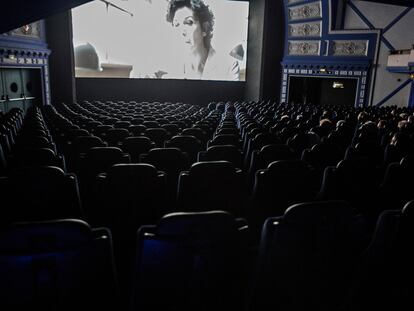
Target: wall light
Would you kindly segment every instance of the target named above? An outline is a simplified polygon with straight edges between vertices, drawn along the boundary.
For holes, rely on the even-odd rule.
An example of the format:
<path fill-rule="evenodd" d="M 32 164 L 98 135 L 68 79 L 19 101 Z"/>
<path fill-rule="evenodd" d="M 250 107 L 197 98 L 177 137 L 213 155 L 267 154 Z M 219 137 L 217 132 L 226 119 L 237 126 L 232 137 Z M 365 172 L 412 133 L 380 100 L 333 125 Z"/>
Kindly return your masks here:
<path fill-rule="evenodd" d="M 325 73 L 326 72 L 326 68 L 320 68 L 320 71 L 321 73 Z"/>
<path fill-rule="evenodd" d="M 342 89 L 344 88 L 344 84 L 340 82 L 335 82 L 337 81 L 333 82 L 332 88 L 336 89 L 340 88 L 338 89 Z"/>

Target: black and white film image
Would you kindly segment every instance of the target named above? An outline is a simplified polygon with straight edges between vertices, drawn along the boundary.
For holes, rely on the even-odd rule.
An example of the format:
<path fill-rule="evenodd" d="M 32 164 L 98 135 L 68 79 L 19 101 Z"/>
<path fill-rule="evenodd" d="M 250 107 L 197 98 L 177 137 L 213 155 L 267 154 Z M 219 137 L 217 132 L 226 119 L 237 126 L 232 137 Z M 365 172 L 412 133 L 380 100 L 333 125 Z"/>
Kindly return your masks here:
<path fill-rule="evenodd" d="M 73 39 L 76 77 L 101 77 L 208 80 L 233 81 L 245 81 L 247 53 L 247 38 L 249 3 L 245 1 L 215 0 L 103 0 L 91 2 L 72 10 L 73 24 Z"/>

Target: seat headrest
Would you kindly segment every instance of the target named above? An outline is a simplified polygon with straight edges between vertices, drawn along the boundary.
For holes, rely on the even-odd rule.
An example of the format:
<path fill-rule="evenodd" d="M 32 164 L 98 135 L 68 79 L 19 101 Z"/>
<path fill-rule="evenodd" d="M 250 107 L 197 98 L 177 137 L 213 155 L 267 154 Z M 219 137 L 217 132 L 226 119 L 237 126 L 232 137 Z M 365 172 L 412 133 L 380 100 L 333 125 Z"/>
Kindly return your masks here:
<path fill-rule="evenodd" d="M 116 157 L 122 155 L 123 153 L 121 149 L 116 147 L 92 147 L 92 148 L 88 150 L 87 154 L 86 154 L 88 158 L 101 158 L 102 156 L 109 157 L 113 156 Z"/>
<path fill-rule="evenodd" d="M 140 178 L 156 176 L 157 174 L 157 169 L 153 165 L 145 163 L 129 163 L 125 164 L 115 164 L 108 170 L 107 175 L 112 179 L 118 180 L 122 180 L 126 178 L 131 177 L 139 176 Z"/>
<path fill-rule="evenodd" d="M 410 201 L 404 206 L 402 211 L 403 217 L 412 219 L 414 216 L 414 200 Z"/>
<path fill-rule="evenodd" d="M 208 153 L 212 153 L 219 152 L 217 153 L 224 152 L 239 152 L 239 150 L 236 146 L 232 145 L 213 145 L 215 146 L 210 146 L 207 150 Z"/>
<path fill-rule="evenodd" d="M 308 165 L 305 161 L 299 160 L 278 160 L 280 161 L 275 161 L 270 163 L 268 166 L 268 170 L 271 172 L 276 172 L 290 170 L 298 171 L 299 170 L 305 171 L 309 170 L 309 166 Z"/>
<path fill-rule="evenodd" d="M 139 142 L 143 143 L 145 142 L 149 144 L 152 142 L 150 138 L 145 136 L 129 136 L 131 137 L 126 137 L 123 142 L 126 143 L 130 143 Z"/>
<path fill-rule="evenodd" d="M 20 223 L 13 224 L 3 228 L 0 231 L 0 251 L 13 251 L 32 252 L 30 251 L 43 252 L 52 251 L 58 249 L 77 247 L 92 240 L 92 232 L 90 227 L 87 223 L 80 220 L 66 219 L 68 220 L 60 220 L 40 222 Z"/>
<path fill-rule="evenodd" d="M 226 161 L 207 161 L 203 162 L 197 162 L 192 165 L 190 169 L 190 174 L 194 176 L 195 175 L 205 175 L 207 174 L 211 176 L 217 175 L 221 175 L 221 173 L 229 172 L 230 173 L 235 173 L 235 169 L 234 165 L 230 162 Z"/>
<path fill-rule="evenodd" d="M 65 172 L 61 168 L 53 166 L 35 166 L 29 167 L 18 168 L 12 171 L 10 175 L 9 175 L 11 179 L 17 178 L 27 180 L 37 179 L 38 180 L 43 180 L 46 178 L 51 181 L 53 180 L 60 179 L 65 176 Z"/>
<path fill-rule="evenodd" d="M 276 152 L 291 153 L 293 154 L 293 152 L 291 148 L 288 145 L 284 144 L 270 144 L 263 146 L 260 151 L 260 154 L 272 154 Z"/>
<path fill-rule="evenodd" d="M 169 236 L 201 236 L 216 235 L 234 231 L 236 228 L 236 224 L 234 218 L 228 213 L 224 211 L 210 211 L 206 212 L 182 213 L 174 213 L 163 216 L 158 223 L 157 230 L 158 234 Z"/>
<path fill-rule="evenodd" d="M 178 148 L 173 147 L 169 147 L 167 148 L 154 148 L 150 150 L 149 149 L 148 155 L 150 158 L 155 159 L 166 158 L 164 157 L 173 158 L 180 158 L 183 156 L 183 152 Z"/>
<path fill-rule="evenodd" d="M 73 144 L 81 143 L 86 142 L 94 143 L 93 142 L 99 143 L 103 143 L 102 139 L 96 136 L 79 136 L 75 138 Z"/>
<path fill-rule="evenodd" d="M 353 214 L 351 206 L 345 201 L 321 201 L 319 202 L 314 202 L 294 204 L 287 209 L 283 217 L 284 223 L 299 224 L 308 224 L 315 225 L 331 223 L 350 223 Z"/>
<path fill-rule="evenodd" d="M 402 167 L 407 169 L 412 170 L 414 169 L 414 155 L 412 154 L 408 155 L 407 155 L 401 159 L 400 164 Z"/>

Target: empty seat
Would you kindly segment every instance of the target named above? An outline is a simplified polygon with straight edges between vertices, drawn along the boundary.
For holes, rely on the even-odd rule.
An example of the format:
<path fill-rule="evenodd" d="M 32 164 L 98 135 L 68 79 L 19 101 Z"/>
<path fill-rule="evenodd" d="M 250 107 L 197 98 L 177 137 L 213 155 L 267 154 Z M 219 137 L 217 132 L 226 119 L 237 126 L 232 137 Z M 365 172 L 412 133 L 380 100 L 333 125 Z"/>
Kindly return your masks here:
<path fill-rule="evenodd" d="M 230 162 L 224 161 L 212 161 L 210 162 L 198 162 L 192 165 L 189 171 L 182 172 L 179 179 L 178 198 L 179 208 L 188 211 L 207 211 L 217 209 L 227 211 L 236 215 L 240 215 L 243 210 L 243 196 L 244 192 L 242 186 L 242 173 L 240 169 L 236 169 Z"/>
<path fill-rule="evenodd" d="M 354 159 L 358 160 L 358 159 L 370 161 L 374 162 L 378 166 L 383 165 L 384 157 L 384 153 L 381 146 L 379 144 L 370 142 L 362 142 L 353 147 L 348 147 L 345 154 L 344 159 L 354 160 Z"/>
<path fill-rule="evenodd" d="M 342 159 L 343 155 L 336 145 L 331 144 L 329 143 L 324 142 L 315 145 L 309 149 L 305 149 L 302 154 L 301 159 L 305 161 L 315 168 L 319 178 L 319 182 L 321 182 L 324 171 L 326 167 L 330 166 L 334 166 Z"/>
<path fill-rule="evenodd" d="M 252 230 L 256 233 L 260 230 L 266 217 L 281 216 L 290 205 L 297 203 L 309 201 L 313 200 L 316 194 L 317 188 L 320 184 L 315 185 L 315 180 L 314 171 L 306 162 L 299 160 L 283 160 L 273 162 L 265 169 L 256 171 L 255 181 L 252 193 L 251 204 L 248 213 L 248 218 L 251 223 Z"/>
<path fill-rule="evenodd" d="M 412 249 L 414 233 L 413 231 L 414 225 L 414 201 L 410 201 L 405 205 L 403 209 L 389 210 L 385 211 L 380 215 L 372 241 L 364 255 L 363 265 L 360 270 L 360 277 L 361 281 L 355 293 L 353 310 L 367 310 L 367 308 L 375 310 L 407 310 L 413 308 L 412 294 L 414 287 L 412 281 L 414 277 L 414 269 L 413 264 L 414 258 Z"/>
<path fill-rule="evenodd" d="M 148 137 L 143 136 L 140 136 L 136 137 L 128 137 L 123 140 L 121 148 L 126 153 L 130 154 L 131 160 L 131 162 L 138 163 L 141 155 L 142 154 L 148 153 L 149 150 L 155 148 L 155 143 L 151 141 Z"/>
<path fill-rule="evenodd" d="M 130 163 L 130 158 L 128 154 L 122 152 L 121 148 L 113 147 L 93 147 L 82 156 L 80 160 L 80 166 L 79 175 L 82 199 L 85 205 L 85 209 L 89 222 L 94 223 L 95 219 L 99 218 L 99 207 L 95 203 L 94 194 L 94 189 L 96 181 L 96 177 L 98 174 L 106 172 L 111 166 L 120 163 Z"/>
<path fill-rule="evenodd" d="M 135 136 L 139 136 L 144 135 L 145 131 L 147 128 L 147 127 L 141 124 L 137 124 L 139 125 L 131 125 L 128 129 L 130 133 Z"/>
<path fill-rule="evenodd" d="M 268 218 L 264 225 L 260 245 L 260 250 L 252 297 L 251 310 L 263 310 L 267 309 L 282 310 L 343 310 L 349 303 L 349 295 L 355 261 L 360 250 L 354 246 L 358 240 L 353 231 L 353 214 L 352 209 L 346 202 L 338 201 L 318 202 L 297 204 L 288 208 L 282 217 Z"/>
<path fill-rule="evenodd" d="M 206 151 L 202 151 L 198 153 L 198 162 L 211 161 L 227 161 L 233 164 L 237 168 L 242 169 L 242 160 L 243 160 L 241 151 L 236 146 L 232 145 L 218 145 L 209 147 Z"/>
<path fill-rule="evenodd" d="M 406 203 L 414 199 L 414 192 L 410 181 L 414 173 L 414 156 L 410 155 L 403 158 L 400 163 L 393 163 L 389 164 L 384 176 L 384 178 L 380 186 L 379 194 L 381 199 L 380 200 L 382 207 L 381 209 L 386 210 L 392 208 L 401 208 Z"/>
<path fill-rule="evenodd" d="M 34 149 L 27 150 L 14 155 L 13 160 L 13 165 L 17 167 L 34 166 L 55 166 L 60 168 L 64 171 L 66 171 L 66 166 L 64 157 L 62 155 L 58 155 L 53 152 L 53 150 L 46 148 L 38 148 Z"/>
<path fill-rule="evenodd" d="M 291 138 L 287 140 L 287 145 L 293 149 L 297 154 L 300 157 L 302 153 L 305 149 L 311 148 L 316 144 L 320 142 L 318 138 L 314 134 L 310 133 L 298 133 Z"/>
<path fill-rule="evenodd" d="M 57 167 L 47 166 L 35 166 L 16 169 L 10 172 L 9 177 L 2 177 L 0 181 L 2 192 L 2 214 L 0 217 L 1 221 L 9 222 L 12 221 L 20 221 L 41 220 L 63 218 L 83 218 L 83 213 L 81 208 L 77 178 L 72 174 L 67 174 L 61 169 Z"/>
<path fill-rule="evenodd" d="M 148 154 L 142 154 L 140 158 L 140 162 L 145 163 L 151 164 L 157 168 L 157 170 L 162 171 L 166 173 L 168 193 L 168 198 L 172 205 L 176 198 L 178 181 L 178 177 L 181 171 L 183 171 L 189 168 L 189 162 L 188 155 L 177 148 L 154 148 L 149 151 Z"/>
<path fill-rule="evenodd" d="M 175 124 L 164 124 L 160 127 L 165 129 L 169 132 L 169 136 L 175 136 L 179 134 L 180 130 L 180 128 Z"/>
<path fill-rule="evenodd" d="M 284 144 L 273 144 L 264 146 L 259 150 L 254 150 L 252 154 L 250 164 L 248 168 L 249 185 L 253 186 L 254 182 L 255 174 L 257 170 L 267 168 L 270 163 L 281 160 L 292 160 L 296 158 L 296 156 L 292 149 L 288 146 Z"/>
<path fill-rule="evenodd" d="M 191 163 L 196 162 L 198 153 L 202 150 L 201 142 L 195 137 L 194 136 L 182 135 L 178 135 L 180 136 L 175 136 L 173 137 L 169 140 L 165 142 L 165 147 L 173 147 L 178 148 L 182 151 L 187 153 L 188 156 Z"/>
<path fill-rule="evenodd" d="M 106 133 L 105 139 L 109 146 L 118 147 L 123 140 L 130 135 L 128 130 L 124 128 L 116 128 L 112 129 L 109 129 Z"/>
<path fill-rule="evenodd" d="M 103 229 L 92 229 L 84 222 L 77 220 L 62 220 L 34 223 L 20 223 L 3 228 L 0 233 L 0 304 L 3 310 L 26 310 L 31 308 L 35 310 L 60 310 L 64 311 L 75 310 L 112 310 L 117 307 L 117 290 L 112 259 L 111 238 L 110 231 Z"/>
<path fill-rule="evenodd" d="M 100 137 L 94 136 L 82 136 L 75 138 L 70 146 L 70 149 L 65 153 L 67 161 L 68 169 L 69 171 L 73 171 L 78 172 L 79 168 L 79 163 L 81 155 L 85 153 L 90 149 L 94 147 L 103 147 L 107 146 L 107 143 L 103 141 Z"/>
<path fill-rule="evenodd" d="M 120 121 L 116 122 L 113 126 L 116 130 L 118 128 L 121 129 L 128 129 L 131 125 L 132 124 L 128 121 Z"/>
<path fill-rule="evenodd" d="M 154 223 L 164 214 L 168 211 L 164 203 L 166 182 L 165 173 L 159 171 L 152 165 L 142 163 L 140 164 L 115 164 L 105 173 L 98 175 L 97 186 L 102 215 L 104 219 L 104 224 L 115 230 L 122 231 L 127 230 L 131 235 L 141 225 L 150 223 Z"/>
<path fill-rule="evenodd" d="M 237 147 L 237 148 L 241 148 L 241 141 L 239 135 L 225 134 L 221 134 L 223 135 L 217 135 L 212 139 L 208 142 L 208 147 L 209 147 L 216 145 L 233 145 Z"/>
<path fill-rule="evenodd" d="M 141 227 L 138 234 L 136 266 L 134 278 L 133 301 L 132 310 L 152 310 L 156 309 L 177 310 L 240 310 L 243 294 L 246 252 L 245 246 L 246 223 L 241 220 L 237 220 L 225 212 L 216 211 L 203 213 L 180 213 L 165 215 L 156 226 L 147 226 Z"/>
<path fill-rule="evenodd" d="M 105 139 L 106 132 L 110 129 L 114 128 L 111 126 L 113 125 L 98 125 L 93 132 L 93 134 L 103 139 Z"/>
<path fill-rule="evenodd" d="M 203 129 L 199 128 L 187 128 L 182 130 L 181 135 L 188 135 L 196 137 L 202 144 L 203 148 L 205 147 L 208 139 L 208 135 Z"/>
<path fill-rule="evenodd" d="M 323 200 L 345 200 L 350 202 L 356 209 L 375 220 L 378 215 L 380 208 L 377 201 L 378 197 L 378 189 L 382 176 L 382 170 L 378 169 L 373 162 L 353 160 L 342 160 L 334 167 L 328 166 L 325 170 L 320 191 L 318 197 Z"/>
<path fill-rule="evenodd" d="M 145 135 L 151 139 L 156 145 L 159 149 L 160 148 L 164 147 L 164 142 L 168 139 L 169 135 L 167 130 L 163 128 L 149 128 L 145 130 Z"/>
<path fill-rule="evenodd" d="M 251 161 L 251 157 L 253 153 L 255 150 L 259 150 L 263 147 L 267 145 L 274 144 L 278 144 L 276 145 L 282 144 L 282 143 L 279 138 L 275 135 L 267 133 L 259 133 L 252 139 L 247 140 L 246 148 L 245 151 L 245 155 L 244 164 L 246 168 L 250 165 Z"/>

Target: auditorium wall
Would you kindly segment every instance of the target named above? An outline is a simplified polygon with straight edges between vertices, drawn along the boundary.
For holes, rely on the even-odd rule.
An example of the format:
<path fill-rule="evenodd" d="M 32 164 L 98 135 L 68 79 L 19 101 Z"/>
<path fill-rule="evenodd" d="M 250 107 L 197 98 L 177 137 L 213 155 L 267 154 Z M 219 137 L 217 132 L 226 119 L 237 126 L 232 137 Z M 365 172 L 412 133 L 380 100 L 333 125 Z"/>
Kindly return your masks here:
<path fill-rule="evenodd" d="M 344 23 L 344 29 L 382 29 L 382 35 L 380 45 L 373 91 L 373 105 L 392 105 L 405 106 L 414 104 L 414 98 L 409 94 L 414 92 L 414 85 L 409 72 L 402 73 L 390 72 L 387 68 L 388 56 L 392 50 L 412 49 L 414 42 L 414 8 L 409 8 L 387 4 L 355 0 L 351 0 L 346 4 Z"/>
<path fill-rule="evenodd" d="M 53 42 L 49 42 L 53 52 L 51 60 L 56 65 L 55 70 L 51 73 L 52 79 L 57 82 L 52 87 L 53 98 L 56 98 L 58 102 L 69 102 L 74 100 L 73 91 L 78 101 L 89 99 L 110 100 L 163 101 L 177 101 L 194 104 L 206 105 L 211 101 L 241 100 L 278 99 L 279 95 L 280 64 L 283 47 L 283 24 L 281 10 L 276 8 L 283 6 L 281 1 L 267 0 L 257 0 L 251 2 L 249 15 L 248 64 L 245 82 L 202 81 L 190 80 L 121 79 L 123 78 L 113 79 L 76 78 L 73 82 L 73 54 L 69 55 L 63 48 L 67 49 L 71 44 L 71 30 L 66 20 L 70 17 L 70 12 L 63 13 L 59 18 L 50 18 L 47 24 L 50 37 Z"/>

